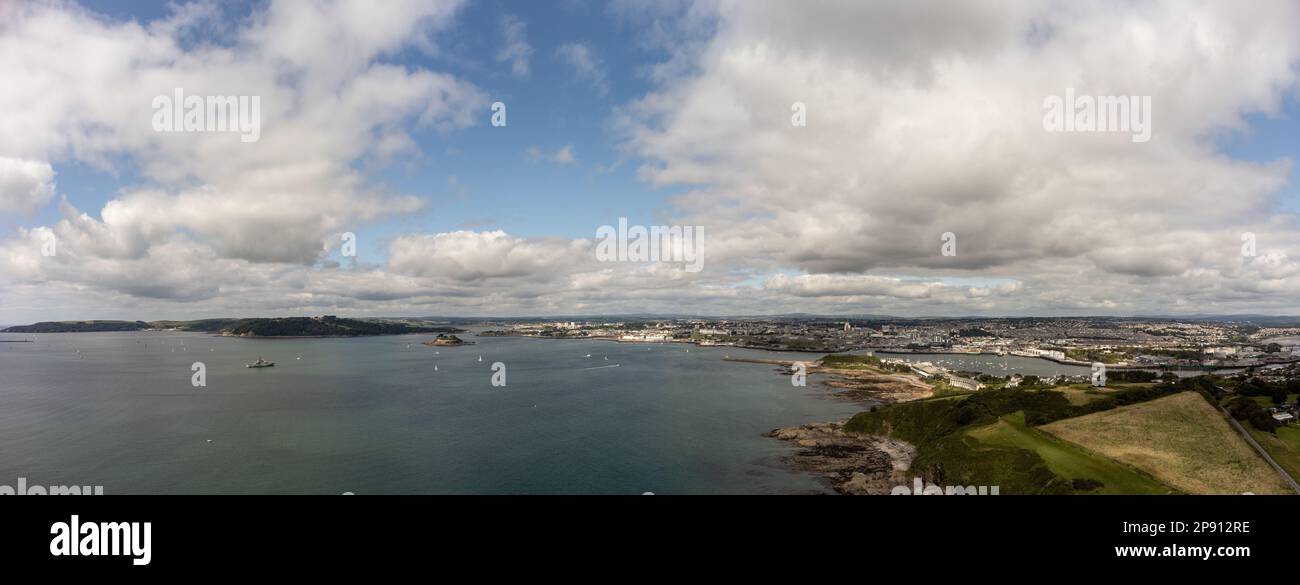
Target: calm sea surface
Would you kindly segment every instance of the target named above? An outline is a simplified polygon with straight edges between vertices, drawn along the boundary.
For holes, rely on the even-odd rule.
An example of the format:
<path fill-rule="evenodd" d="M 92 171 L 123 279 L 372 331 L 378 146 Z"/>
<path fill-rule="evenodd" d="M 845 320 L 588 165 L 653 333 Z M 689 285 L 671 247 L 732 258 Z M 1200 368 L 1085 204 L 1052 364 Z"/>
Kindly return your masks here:
<path fill-rule="evenodd" d="M 771 366 L 722 361 L 723 355 L 784 359 L 814 358 L 819 356 L 717 348 L 465 336 L 479 345 L 437 349 L 420 345 L 430 335 L 340 339 L 246 340 L 187 332 L 39 334 L 35 343 L 0 343 L 0 484 L 14 486 L 19 476 L 36 485 L 103 485 L 106 493 L 599 493 L 799 493 L 828 491 L 815 477 L 788 472 L 779 461 L 792 447 L 760 434 L 776 427 L 849 417 L 862 407 L 825 398 L 826 390 L 813 378 L 807 388 L 795 388 Z M 192 363 L 206 364 L 207 388 L 191 387 Z M 507 387 L 491 386 L 491 364 L 506 364 Z M 261 356 L 278 364 L 258 371 L 243 367 Z M 31 335 L 0 334 L 0 339 L 24 339 Z"/>

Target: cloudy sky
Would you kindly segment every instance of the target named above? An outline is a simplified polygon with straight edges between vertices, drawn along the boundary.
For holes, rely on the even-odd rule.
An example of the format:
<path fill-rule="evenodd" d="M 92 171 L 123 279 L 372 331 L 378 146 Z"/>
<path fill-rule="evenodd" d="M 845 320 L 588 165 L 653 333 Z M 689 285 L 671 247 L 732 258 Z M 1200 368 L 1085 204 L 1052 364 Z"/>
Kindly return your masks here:
<path fill-rule="evenodd" d="M 320 314 L 508 316 L 658 312 L 707 314 L 862 313 L 905 315 L 1300 314 L 1300 171 L 1300 4 L 1293 0 L 1219 1 L 975 1 L 934 4 L 909 0 L 555 0 L 273 0 L 268 2 L 0 1 L 0 324 L 53 319 L 142 319 Z M 690 273 L 677 263 L 600 262 L 595 253 L 597 229 L 625 217 L 633 225 L 703 226 L 704 270 Z M 153 100 L 178 88 L 197 96 L 260 96 L 260 140 L 244 143 L 236 132 L 155 132 Z M 1151 140 L 1137 143 L 1126 132 L 1050 132 L 1044 129 L 1044 101 L 1069 89 L 1083 96 L 1151 96 Z M 506 104 L 506 126 L 492 125 L 493 102 Z M 806 126 L 792 124 L 794 103 L 805 106 Z M 955 255 L 942 254 L 945 232 L 956 235 Z M 347 233 L 356 234 L 356 256 L 342 254 Z M 1254 234 L 1255 255 L 1242 254 L 1245 233 Z"/>

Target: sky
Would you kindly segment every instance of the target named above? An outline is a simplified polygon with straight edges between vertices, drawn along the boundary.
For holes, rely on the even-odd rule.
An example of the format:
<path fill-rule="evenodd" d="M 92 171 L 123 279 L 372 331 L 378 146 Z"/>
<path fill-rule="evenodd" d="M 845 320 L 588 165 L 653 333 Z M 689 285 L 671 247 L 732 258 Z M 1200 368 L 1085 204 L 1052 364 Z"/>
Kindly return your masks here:
<path fill-rule="evenodd" d="M 906 0 L 556 0 L 458 0 L 185 2 L 0 0 L 0 324 L 67 319 L 178 319 L 229 316 L 527 316 L 647 313 L 743 315 L 798 313 L 918 316 L 1300 314 L 1300 170 L 1300 4 L 1287 0 L 1254 2 L 1248 12 L 1225 1 L 971 1 L 936 7 Z M 259 140 L 245 143 L 236 132 L 158 132 L 153 100 L 178 88 L 193 96 L 258 96 Z M 1045 103 L 1065 93 L 1149 98 L 1149 141 L 1127 131 L 1058 132 L 1045 125 Z M 702 261 L 614 261 L 600 254 L 601 229 L 624 218 L 633 225 L 699 229 Z M 492 124 L 496 102 L 505 105 L 505 125 Z"/>

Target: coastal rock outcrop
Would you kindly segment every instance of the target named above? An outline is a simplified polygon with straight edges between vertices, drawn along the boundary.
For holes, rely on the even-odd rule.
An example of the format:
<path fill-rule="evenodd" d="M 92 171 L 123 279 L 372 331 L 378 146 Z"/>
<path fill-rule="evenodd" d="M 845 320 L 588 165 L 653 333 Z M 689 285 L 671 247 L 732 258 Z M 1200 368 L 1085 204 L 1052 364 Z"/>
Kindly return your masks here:
<path fill-rule="evenodd" d="M 836 397 L 858 402 L 873 401 L 888 404 L 922 399 L 932 397 L 934 393 L 933 388 L 911 376 L 859 371 L 822 368 L 819 372 L 829 375 L 822 383 L 828 387 L 837 389 Z"/>
<path fill-rule="evenodd" d="M 785 458 L 785 462 L 796 470 L 817 474 L 826 480 L 837 493 L 849 495 L 889 494 L 893 487 L 906 481 L 905 474 L 915 454 L 915 448 L 905 442 L 887 437 L 852 434 L 843 431 L 844 420 L 780 428 L 770 431 L 766 436 L 789 442 L 799 447 L 797 452 Z"/>

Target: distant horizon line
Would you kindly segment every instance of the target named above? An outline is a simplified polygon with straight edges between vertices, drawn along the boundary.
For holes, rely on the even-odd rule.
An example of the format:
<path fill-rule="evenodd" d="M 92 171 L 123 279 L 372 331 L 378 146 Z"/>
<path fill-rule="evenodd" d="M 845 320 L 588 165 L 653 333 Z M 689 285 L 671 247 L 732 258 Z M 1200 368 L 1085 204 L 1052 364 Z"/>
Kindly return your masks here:
<path fill-rule="evenodd" d="M 346 314 L 319 313 L 290 315 L 143 319 L 105 318 L 46 319 L 23 323 L 0 322 L 0 327 L 44 323 L 73 322 L 187 322 L 229 319 L 275 319 L 319 317 L 328 315 L 343 318 L 393 320 L 406 319 L 476 321 L 515 320 L 582 320 L 605 319 L 820 319 L 840 320 L 845 319 L 872 320 L 987 320 L 1010 319 L 1139 319 L 1162 320 L 1201 320 L 1300 319 L 1300 314 L 1202 313 L 1179 315 L 1110 315 L 1088 314 L 1060 315 L 934 315 L 912 316 L 861 313 L 853 314 L 809 313 L 735 314 L 722 315 L 675 313 L 626 313 L 495 316 L 475 315 L 471 316 L 425 315 L 350 316 Z"/>

